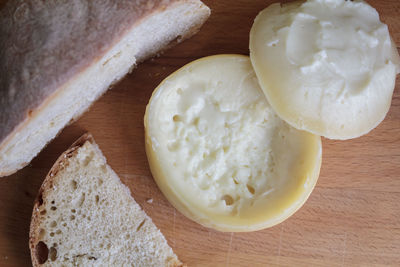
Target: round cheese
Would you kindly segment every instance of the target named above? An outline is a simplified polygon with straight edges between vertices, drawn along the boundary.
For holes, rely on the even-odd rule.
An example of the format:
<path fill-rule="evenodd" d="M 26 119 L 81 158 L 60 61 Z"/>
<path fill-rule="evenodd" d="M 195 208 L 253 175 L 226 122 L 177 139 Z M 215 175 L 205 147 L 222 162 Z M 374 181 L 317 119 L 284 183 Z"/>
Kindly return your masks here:
<path fill-rule="evenodd" d="M 259 85 L 248 56 L 235 55 L 219 55 L 199 59 L 183 67 L 164 80 L 154 92 L 147 107 L 145 116 L 146 150 L 152 174 L 159 187 L 166 197 L 178 210 L 191 219 L 205 226 L 222 231 L 253 231 L 272 226 L 286 219 L 302 206 L 316 183 L 319 173 L 321 161 L 321 144 L 320 137 L 291 127 L 277 116 L 267 101 Z"/>
<path fill-rule="evenodd" d="M 271 105 L 280 117 L 294 127 L 333 139 L 348 139 L 358 137 L 367 133 L 378 125 L 384 118 L 389 109 L 395 84 L 395 77 L 399 69 L 399 56 L 395 45 L 391 40 L 387 26 L 380 21 L 376 10 L 363 1 L 323 0 L 310 0 L 304 3 L 297 2 L 284 5 L 274 4 L 262 11 L 256 18 L 250 33 L 250 57 L 261 86 Z"/>

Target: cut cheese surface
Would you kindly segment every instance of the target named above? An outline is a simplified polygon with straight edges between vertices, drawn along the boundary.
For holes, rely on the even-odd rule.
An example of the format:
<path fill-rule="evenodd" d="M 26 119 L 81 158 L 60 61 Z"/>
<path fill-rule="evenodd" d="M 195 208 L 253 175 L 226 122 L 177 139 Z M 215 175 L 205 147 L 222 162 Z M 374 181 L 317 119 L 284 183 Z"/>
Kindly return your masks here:
<path fill-rule="evenodd" d="M 306 2 L 296 2 L 282 5 L 274 4 L 262 11 L 256 18 L 250 33 L 250 57 L 260 83 L 270 103 L 279 116 L 294 127 L 333 139 L 348 139 L 358 137 L 369 132 L 383 120 L 389 109 L 399 67 L 399 57 L 396 47 L 390 37 L 387 25 L 382 23 L 376 10 L 363 1 L 325 0 L 310 0 Z"/>
<path fill-rule="evenodd" d="M 146 140 L 146 150 L 152 173 L 160 189 L 171 203 L 186 216 L 202 225 L 223 231 L 254 231 L 277 224 L 293 214 L 305 201 L 311 192 L 318 178 L 321 161 L 321 146 L 320 137 L 291 127 L 277 116 L 267 101 L 259 85 L 248 56 L 235 55 L 219 55 L 199 59 L 183 67 L 165 79 L 154 92 L 147 107 L 145 118 Z"/>

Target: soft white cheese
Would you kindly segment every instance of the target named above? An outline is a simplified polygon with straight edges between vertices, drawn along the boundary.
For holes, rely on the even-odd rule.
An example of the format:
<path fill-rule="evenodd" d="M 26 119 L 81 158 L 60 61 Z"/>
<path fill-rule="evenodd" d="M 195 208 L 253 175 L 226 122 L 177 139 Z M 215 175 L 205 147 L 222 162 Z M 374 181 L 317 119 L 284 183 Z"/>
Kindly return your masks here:
<path fill-rule="evenodd" d="M 399 69 L 399 57 L 395 46 L 391 40 L 387 26 L 380 21 L 376 10 L 363 1 L 325 0 L 310 0 L 304 3 L 297 2 L 284 5 L 274 4 L 265 9 L 257 17 L 250 33 L 250 45 L 251 59 L 262 87 L 269 101 L 279 116 L 296 128 L 306 130 L 316 134 L 335 139 L 345 139 L 357 137 L 370 131 L 383 120 L 389 108 L 395 83 L 395 77 Z"/>
<path fill-rule="evenodd" d="M 269 105 L 260 87 L 248 57 L 236 55 L 222 55 L 202 59 L 189 64 L 167 78 L 156 90 L 147 108 L 145 120 L 147 153 L 153 175 L 160 188 L 171 202 L 188 217 L 210 227 L 230 231 L 249 231 L 273 225 L 287 217 L 300 207 L 314 186 L 318 176 L 321 152 L 319 137 L 294 129 L 279 118 Z M 300 200 L 298 204 L 292 205 L 291 198 L 295 202 Z M 292 212 L 285 213 L 286 208 Z"/>

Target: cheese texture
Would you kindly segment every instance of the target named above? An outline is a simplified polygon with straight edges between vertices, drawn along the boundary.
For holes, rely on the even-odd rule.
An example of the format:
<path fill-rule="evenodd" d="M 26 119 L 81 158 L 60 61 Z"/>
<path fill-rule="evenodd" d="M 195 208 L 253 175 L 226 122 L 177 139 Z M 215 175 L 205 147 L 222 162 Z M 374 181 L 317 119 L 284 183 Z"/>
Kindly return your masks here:
<path fill-rule="evenodd" d="M 283 5 L 273 4 L 261 12 L 256 18 L 250 34 L 250 57 L 260 83 L 270 103 L 279 116 L 294 127 L 333 139 L 348 139 L 358 137 L 369 132 L 383 120 L 389 109 L 394 88 L 396 75 L 399 71 L 399 57 L 396 47 L 390 37 L 387 25 L 382 23 L 376 10 L 363 1 L 325 0 L 310 0 L 306 2 L 297 2 Z"/>
<path fill-rule="evenodd" d="M 187 217 L 205 226 L 224 231 L 254 231 L 277 224 L 292 215 L 305 201 L 311 192 L 318 178 L 321 161 L 321 146 L 320 137 L 291 127 L 277 116 L 267 101 L 259 85 L 248 56 L 235 55 L 219 55 L 200 59 L 185 66 L 165 79 L 154 92 L 147 107 L 145 118 L 146 140 L 146 150 L 152 174 L 161 190 L 170 202 Z"/>

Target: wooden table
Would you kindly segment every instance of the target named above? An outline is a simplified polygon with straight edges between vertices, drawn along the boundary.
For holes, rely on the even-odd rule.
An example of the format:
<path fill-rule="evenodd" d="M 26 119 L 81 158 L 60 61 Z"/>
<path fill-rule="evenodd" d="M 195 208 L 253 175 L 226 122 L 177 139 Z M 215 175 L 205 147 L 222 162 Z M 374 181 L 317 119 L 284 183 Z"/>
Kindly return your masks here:
<path fill-rule="evenodd" d="M 252 233 L 222 233 L 205 228 L 191 221 L 175 210 L 159 191 L 150 173 L 145 154 L 143 120 L 145 108 L 153 89 L 169 74 L 192 60 L 205 56 L 223 53 L 248 54 L 248 36 L 253 19 L 259 11 L 274 1 L 258 0 L 217 0 L 206 0 L 212 11 L 211 17 L 198 34 L 192 38 L 167 51 L 161 56 L 142 64 L 96 103 L 80 120 L 63 130 L 61 134 L 27 167 L 12 176 L 0 179 L 0 266 L 29 266 L 28 231 L 34 198 L 46 174 L 59 155 L 78 137 L 87 130 L 91 132 L 113 168 L 130 188 L 134 197 L 161 230 L 180 259 L 191 266 L 400 266 L 400 102 L 399 81 L 395 91 L 390 111 L 383 123 L 369 134 L 357 139 L 346 141 L 323 140 L 323 164 L 318 184 L 306 204 L 293 216 L 286 221 L 272 228 Z M 380 12 L 382 20 L 388 24 L 395 42 L 400 45 L 400 0 L 369 0 L 371 4 Z M 152 203 L 146 202 L 150 198 L 154 199 Z"/>

